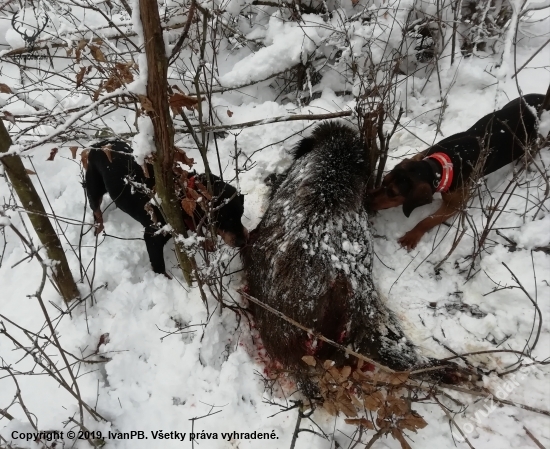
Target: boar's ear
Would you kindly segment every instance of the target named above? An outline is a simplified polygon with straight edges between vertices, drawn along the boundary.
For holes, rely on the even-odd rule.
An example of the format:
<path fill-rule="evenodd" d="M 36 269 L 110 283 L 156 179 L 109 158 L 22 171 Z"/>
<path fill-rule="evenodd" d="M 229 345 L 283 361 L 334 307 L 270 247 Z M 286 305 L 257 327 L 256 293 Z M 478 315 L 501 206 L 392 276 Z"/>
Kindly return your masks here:
<path fill-rule="evenodd" d="M 433 201 L 433 197 L 432 190 L 430 184 L 426 182 L 421 182 L 423 183 L 418 184 L 406 198 L 403 204 L 403 212 L 407 218 L 411 213 L 414 209 L 423 205 L 429 204 Z"/>

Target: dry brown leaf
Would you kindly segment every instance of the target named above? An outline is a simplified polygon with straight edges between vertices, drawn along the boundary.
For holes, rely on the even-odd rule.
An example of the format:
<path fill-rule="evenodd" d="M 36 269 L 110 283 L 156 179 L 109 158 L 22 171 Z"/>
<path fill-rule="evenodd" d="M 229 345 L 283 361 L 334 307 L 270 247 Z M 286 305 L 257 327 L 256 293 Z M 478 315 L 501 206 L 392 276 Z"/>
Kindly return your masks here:
<path fill-rule="evenodd" d="M 330 375 L 332 379 L 339 383 L 340 382 L 343 380 L 340 377 L 340 373 L 338 369 L 335 367 L 333 366 L 329 368 L 327 370 Z"/>
<path fill-rule="evenodd" d="M 142 108 L 147 112 L 154 112 L 153 104 L 152 103 L 149 98 L 145 95 L 138 95 Z"/>
<path fill-rule="evenodd" d="M 195 183 L 195 184 L 197 188 L 200 192 L 208 201 L 212 200 L 212 196 L 208 191 L 208 190 L 202 183 L 198 182 Z"/>
<path fill-rule="evenodd" d="M 80 156 L 82 165 L 83 166 L 86 171 L 88 167 L 88 161 L 89 151 L 91 150 L 85 150 L 83 151 L 82 151 Z"/>
<path fill-rule="evenodd" d="M 193 158 L 189 158 L 184 150 L 180 148 L 174 146 L 175 151 L 174 154 L 174 162 L 180 162 L 184 164 L 189 166 L 191 168 L 194 164 L 194 160 Z"/>
<path fill-rule="evenodd" d="M 87 40 L 83 39 L 81 39 L 78 44 L 76 48 L 75 56 L 76 58 L 76 63 L 78 63 L 80 62 L 82 50 L 84 49 L 87 43 Z"/>
<path fill-rule="evenodd" d="M 13 94 L 13 92 L 9 86 L 5 84 L 1 83 L 0 84 L 0 93 L 11 94 Z"/>
<path fill-rule="evenodd" d="M 365 408 L 371 411 L 375 411 L 382 407 L 384 403 L 384 397 L 381 391 L 377 391 L 365 397 L 364 396 L 363 401 Z"/>
<path fill-rule="evenodd" d="M 188 180 L 189 174 L 190 173 L 180 168 L 178 168 L 178 170 L 174 172 L 178 175 L 177 182 L 181 187 L 186 187 Z"/>
<path fill-rule="evenodd" d="M 118 75 L 122 82 L 126 83 L 126 84 L 131 82 L 134 81 L 134 77 L 130 69 L 131 69 L 134 64 L 133 62 L 130 62 L 126 63 L 116 63 L 115 67 Z"/>
<path fill-rule="evenodd" d="M 399 420 L 397 424 L 399 428 L 408 430 L 412 431 L 416 433 L 416 429 L 421 429 L 427 426 L 427 422 L 419 415 L 413 411 L 405 417 Z"/>
<path fill-rule="evenodd" d="M 356 417 L 357 415 L 357 411 L 355 407 L 353 405 L 349 397 L 341 397 L 336 404 L 338 406 L 339 410 L 343 412 L 346 416 L 351 417 Z"/>
<path fill-rule="evenodd" d="M 330 360 L 325 360 L 323 364 L 323 368 L 326 370 L 327 370 L 333 366 L 335 364 L 334 361 Z"/>
<path fill-rule="evenodd" d="M 102 90 L 103 90 L 103 82 L 101 82 L 97 89 L 94 93 L 93 97 L 93 101 L 96 102 L 98 99 Z"/>
<path fill-rule="evenodd" d="M 97 351 L 95 352 L 99 351 L 99 347 L 102 345 L 108 344 L 110 342 L 109 333 L 105 333 L 101 335 L 97 346 Z"/>
<path fill-rule="evenodd" d="M 351 375 L 354 380 L 361 382 L 369 379 L 369 377 L 367 375 L 357 369 L 352 372 L 352 375 Z"/>
<path fill-rule="evenodd" d="M 85 39 L 81 39 L 77 45 L 77 50 L 83 50 L 85 47 L 88 41 Z"/>
<path fill-rule="evenodd" d="M 198 98 L 189 96 L 182 93 L 175 93 L 169 97 L 169 103 L 172 108 L 180 108 L 185 107 L 190 110 L 194 109 L 198 104 Z"/>
<path fill-rule="evenodd" d="M 89 44 L 88 46 L 92 55 L 94 59 L 100 62 L 106 62 L 106 59 L 101 49 L 97 46 Z"/>
<path fill-rule="evenodd" d="M 351 367 L 349 366 L 345 366 L 341 369 L 340 373 L 340 377 L 344 380 L 348 379 L 349 376 L 351 372 Z"/>
<path fill-rule="evenodd" d="M 68 57 L 72 56 L 73 50 L 73 48 L 72 47 L 68 47 L 66 50 L 66 56 Z"/>
<path fill-rule="evenodd" d="M 357 394 L 351 394 L 351 399 L 353 404 L 357 409 L 361 409 L 363 408 L 363 404 L 356 395 Z"/>
<path fill-rule="evenodd" d="M 122 84 L 116 74 L 113 74 L 107 81 L 104 85 L 105 90 L 109 93 L 110 93 L 122 86 Z"/>
<path fill-rule="evenodd" d="M 227 115 L 230 117 L 234 116 L 233 115 L 233 112 L 232 111 L 228 109 L 227 111 Z"/>
<path fill-rule="evenodd" d="M 26 167 L 25 172 L 29 175 L 36 175 L 36 172 L 32 171 L 34 170 L 28 169 Z"/>
<path fill-rule="evenodd" d="M 344 421 L 348 424 L 359 426 L 361 426 L 365 428 L 373 430 L 374 426 L 372 422 L 365 418 L 346 418 Z"/>
<path fill-rule="evenodd" d="M 201 197 L 200 196 L 195 190 L 188 188 L 186 188 L 186 197 L 190 198 L 196 201 L 197 200 Z"/>
<path fill-rule="evenodd" d="M 403 434 L 400 429 L 396 428 L 392 428 L 391 432 L 393 437 L 400 442 L 401 446 L 402 449 L 411 449 L 410 445 L 408 443 L 405 439 Z"/>
<path fill-rule="evenodd" d="M 312 366 L 316 366 L 316 360 L 313 356 L 307 355 L 305 356 L 303 356 L 302 359 L 307 365 Z"/>
<path fill-rule="evenodd" d="M 134 79 L 133 75 L 129 69 L 134 65 L 133 61 L 128 63 L 117 63 L 114 69 L 111 70 L 111 74 L 104 86 L 107 92 L 112 92 L 119 88 L 123 85 L 133 81 Z"/>
<path fill-rule="evenodd" d="M 49 161 L 53 161 L 58 151 L 58 148 L 53 148 L 50 150 L 50 154 L 49 157 L 45 160 Z"/>
<path fill-rule="evenodd" d="M 185 198 L 181 200 L 181 206 L 188 216 L 192 217 L 195 211 L 197 203 L 196 200 L 194 200 L 189 198 Z"/>
<path fill-rule="evenodd" d="M 335 415 L 337 414 L 337 409 L 333 402 L 329 400 L 325 400 L 323 403 L 323 407 L 329 414 L 334 416 Z"/>
<path fill-rule="evenodd" d="M 13 114 L 7 111 L 2 111 L 4 112 L 4 116 L 3 118 L 13 124 L 15 124 L 15 118 Z"/>
<path fill-rule="evenodd" d="M 377 419 L 384 420 L 388 421 L 388 418 L 392 419 L 394 416 L 390 409 L 384 405 L 377 410 Z"/>
<path fill-rule="evenodd" d="M 351 401 L 349 394 L 345 387 L 345 386 L 340 385 L 337 389 L 336 394 L 336 399 L 339 400 Z"/>
<path fill-rule="evenodd" d="M 404 372 L 396 372 L 388 374 L 387 373 L 388 378 L 388 382 L 392 385 L 400 385 L 407 381 L 410 373 L 408 371 Z"/>
<path fill-rule="evenodd" d="M 69 149 L 72 155 L 72 159 L 76 159 L 77 151 L 78 151 L 78 147 L 76 146 L 70 146 Z"/>
<path fill-rule="evenodd" d="M 86 71 L 86 67 L 82 67 L 76 76 L 76 85 L 77 89 L 82 83 Z"/>
<path fill-rule="evenodd" d="M 378 415 L 376 419 L 376 426 L 381 430 L 383 430 L 390 429 L 393 425 L 394 424 L 390 421 L 384 419 L 379 416 L 380 412 L 378 412 Z"/>
<path fill-rule="evenodd" d="M 388 411 L 393 414 L 398 416 L 402 416 L 406 415 L 409 411 L 409 406 L 407 402 L 403 398 L 390 395 L 388 395 L 387 399 L 388 405 L 389 403 Z"/>
<path fill-rule="evenodd" d="M 376 389 L 371 383 L 367 382 L 362 382 L 361 384 L 361 388 L 364 393 L 369 394 L 373 393 Z"/>

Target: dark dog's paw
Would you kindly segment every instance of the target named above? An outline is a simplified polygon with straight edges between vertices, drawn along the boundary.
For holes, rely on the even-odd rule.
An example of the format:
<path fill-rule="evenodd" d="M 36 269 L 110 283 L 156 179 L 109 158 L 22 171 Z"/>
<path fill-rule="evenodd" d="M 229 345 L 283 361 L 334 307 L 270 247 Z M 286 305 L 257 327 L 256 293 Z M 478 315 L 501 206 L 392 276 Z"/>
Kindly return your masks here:
<path fill-rule="evenodd" d="M 95 228 L 94 232 L 94 236 L 98 236 L 104 229 L 103 215 L 102 214 L 101 210 L 97 210 L 93 212 L 94 220 L 94 228 Z"/>
<path fill-rule="evenodd" d="M 411 230 L 398 240 L 401 246 L 410 251 L 416 248 L 417 245 L 421 239 L 424 233 L 419 231 Z"/>
<path fill-rule="evenodd" d="M 101 223 L 95 223 L 94 226 L 95 230 L 94 231 L 94 236 L 98 236 L 104 229 L 104 225 L 101 221 Z"/>

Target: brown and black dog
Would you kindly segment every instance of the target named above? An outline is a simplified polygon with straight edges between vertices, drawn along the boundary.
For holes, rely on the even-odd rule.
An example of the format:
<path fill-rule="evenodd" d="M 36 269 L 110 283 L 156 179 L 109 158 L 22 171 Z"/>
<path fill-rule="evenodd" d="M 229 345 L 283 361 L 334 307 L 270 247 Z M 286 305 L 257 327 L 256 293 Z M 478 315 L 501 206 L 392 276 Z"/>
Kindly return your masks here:
<path fill-rule="evenodd" d="M 468 181 L 475 171 L 481 176 L 487 175 L 518 159 L 524 154 L 525 148 L 537 135 L 537 112 L 543 103 L 545 96 L 538 94 L 529 94 L 511 101 L 501 109 L 483 117 L 468 130 L 445 138 L 433 146 L 411 158 L 402 161 L 386 175 L 380 187 L 369 192 L 366 207 L 375 211 L 403 205 L 403 214 L 408 217 L 415 208 L 432 202 L 434 193 L 441 192 L 443 204 L 435 213 L 424 219 L 399 239 L 399 243 L 409 250 L 414 249 L 424 234 L 454 215 L 463 207 L 468 199 Z"/>
<path fill-rule="evenodd" d="M 106 140 L 92 145 L 88 156 L 85 180 L 85 187 L 96 225 L 96 235 L 103 230 L 103 217 L 100 203 L 107 192 L 117 207 L 144 226 L 144 239 L 154 273 L 166 274 L 163 249 L 171 236 L 158 231 L 166 224 L 162 214 L 156 206 L 150 204 L 151 197 L 142 189 L 136 188 L 137 184 L 151 191 L 155 184 L 153 167 L 149 166 L 147 178 L 142 168 L 134 159 L 132 149 L 125 142 L 118 140 Z M 229 246 L 236 247 L 244 246 L 248 237 L 248 232 L 241 222 L 244 209 L 244 197 L 234 187 L 211 174 L 210 181 L 212 187 L 211 208 L 213 212 L 207 217 L 218 233 Z M 203 222 L 204 214 L 197 206 L 192 217 L 182 210 L 185 223 L 190 230 L 199 232 L 195 225 Z M 207 184 L 207 174 L 195 174 L 187 180 L 188 189 L 196 190 L 195 184 Z M 109 157 L 102 149 L 109 148 Z M 152 218 L 150 211 L 155 216 L 155 223 Z M 210 200 L 204 196 L 205 201 Z"/>

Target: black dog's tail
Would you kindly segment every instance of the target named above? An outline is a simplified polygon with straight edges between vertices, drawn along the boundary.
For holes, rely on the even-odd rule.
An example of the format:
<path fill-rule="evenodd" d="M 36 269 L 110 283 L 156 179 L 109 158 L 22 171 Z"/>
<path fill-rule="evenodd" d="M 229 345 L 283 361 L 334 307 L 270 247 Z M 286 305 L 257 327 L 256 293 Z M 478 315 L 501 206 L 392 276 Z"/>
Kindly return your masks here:
<path fill-rule="evenodd" d="M 544 111 L 549 111 L 550 109 L 550 84 L 547 91 L 547 92 L 542 103 L 538 109 L 537 112 L 539 119 Z"/>

